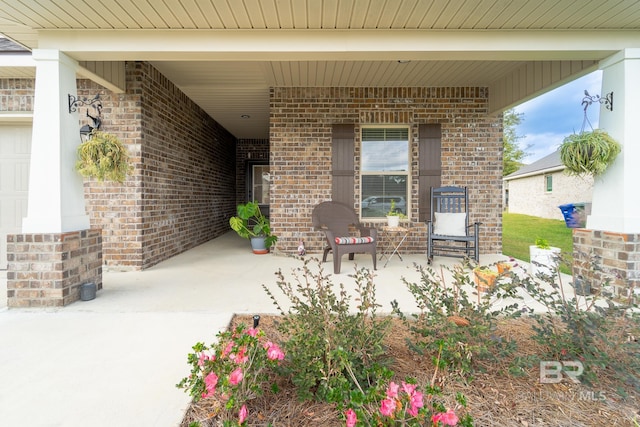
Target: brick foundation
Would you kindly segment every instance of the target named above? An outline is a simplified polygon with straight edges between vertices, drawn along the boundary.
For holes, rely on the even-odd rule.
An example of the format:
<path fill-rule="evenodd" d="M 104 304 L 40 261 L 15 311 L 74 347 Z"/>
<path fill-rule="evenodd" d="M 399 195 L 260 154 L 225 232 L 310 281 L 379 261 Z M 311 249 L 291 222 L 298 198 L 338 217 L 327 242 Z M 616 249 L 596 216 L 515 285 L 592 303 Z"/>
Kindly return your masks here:
<path fill-rule="evenodd" d="M 573 233 L 574 256 L 573 273 L 574 277 L 581 276 L 591 283 L 592 288 L 599 288 L 604 281 L 609 277 L 618 296 L 629 296 L 629 289 L 640 288 L 640 234 L 630 234 L 584 229 L 575 229 Z M 590 263 L 590 254 L 600 257 L 599 264 L 603 271 L 594 271 Z"/>
<path fill-rule="evenodd" d="M 65 233 L 27 234 L 8 235 L 7 240 L 8 265 L 7 282 L 8 307 L 41 307 L 64 306 L 80 299 L 80 285 L 91 282 L 95 283 L 98 290 L 102 288 L 102 244 L 101 229 L 92 229 Z"/>

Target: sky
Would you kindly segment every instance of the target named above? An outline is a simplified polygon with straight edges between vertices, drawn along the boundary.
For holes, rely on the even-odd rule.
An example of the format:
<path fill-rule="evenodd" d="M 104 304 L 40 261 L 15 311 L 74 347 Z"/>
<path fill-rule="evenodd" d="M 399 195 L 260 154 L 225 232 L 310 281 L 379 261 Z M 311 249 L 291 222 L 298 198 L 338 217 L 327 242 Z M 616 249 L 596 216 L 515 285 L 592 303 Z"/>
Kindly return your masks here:
<path fill-rule="evenodd" d="M 523 159 L 523 163 L 530 164 L 555 151 L 563 141 L 564 137 L 581 130 L 584 118 L 584 110 L 581 104 L 586 89 L 590 95 L 601 95 L 601 71 L 595 71 L 581 78 L 566 84 L 554 90 L 515 107 L 516 113 L 523 113 L 522 122 L 516 129 L 516 134 L 522 137 L 518 142 L 520 147 L 531 154 Z M 586 110 L 589 120 L 593 128 L 598 127 L 600 104 L 594 103 Z M 590 129 L 587 123 L 586 129 Z"/>

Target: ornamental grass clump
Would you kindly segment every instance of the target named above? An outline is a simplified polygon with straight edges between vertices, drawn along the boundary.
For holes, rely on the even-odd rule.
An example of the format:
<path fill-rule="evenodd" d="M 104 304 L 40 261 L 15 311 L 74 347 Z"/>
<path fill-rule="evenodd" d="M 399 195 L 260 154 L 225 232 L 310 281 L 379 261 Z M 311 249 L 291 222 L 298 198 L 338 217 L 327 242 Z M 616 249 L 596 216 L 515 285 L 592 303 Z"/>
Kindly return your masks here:
<path fill-rule="evenodd" d="M 129 163 L 129 158 L 127 149 L 115 135 L 97 130 L 93 130 L 90 135 L 89 139 L 81 144 L 77 149 L 78 159 L 76 163 L 76 169 L 82 176 L 95 178 L 99 181 L 112 181 L 122 183 L 133 168 Z"/>
<path fill-rule="evenodd" d="M 596 128 L 595 130 L 573 134 L 566 137 L 560 147 L 560 158 L 567 174 L 579 176 L 586 175 L 601 176 L 613 162 L 621 150 L 619 143 L 612 138 L 607 132 Z"/>

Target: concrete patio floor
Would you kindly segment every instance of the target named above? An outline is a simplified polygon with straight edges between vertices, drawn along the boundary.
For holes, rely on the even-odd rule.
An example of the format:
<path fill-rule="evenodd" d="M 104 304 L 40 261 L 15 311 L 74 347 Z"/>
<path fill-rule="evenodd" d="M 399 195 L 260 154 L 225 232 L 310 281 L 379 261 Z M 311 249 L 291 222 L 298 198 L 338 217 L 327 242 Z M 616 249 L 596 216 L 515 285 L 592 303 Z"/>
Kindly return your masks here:
<path fill-rule="evenodd" d="M 174 385 L 190 372 L 185 357 L 198 340 L 210 343 L 218 332 L 226 327 L 234 313 L 276 313 L 275 307 L 260 285 L 265 284 L 277 294 L 275 271 L 281 269 L 287 278 L 292 278 L 291 271 L 304 263 L 299 259 L 278 254 L 252 255 L 248 242 L 231 232 L 144 271 L 128 272 L 104 272 L 103 287 L 94 300 L 77 302 L 63 308 L 47 309 L 6 309 L 6 297 L 0 298 L 0 426 L 146 426 L 178 426 L 189 403 L 189 397 Z M 390 312 L 390 301 L 397 300 L 403 310 L 411 311 L 416 305 L 401 281 L 402 277 L 417 284 L 419 277 L 412 263 L 426 264 L 426 255 L 406 255 L 402 261 L 395 257 L 383 268 L 384 262 L 379 261 L 375 279 L 377 300 L 383 307 L 380 312 Z M 353 288 L 354 263 L 343 257 L 341 275 L 332 275 L 332 284 L 344 283 L 348 290 Z M 370 255 L 355 255 L 358 267 L 372 268 Z M 434 267 L 457 264 L 458 259 L 436 257 Z M 481 258 L 481 264 L 489 264 L 505 258 L 501 255 L 486 255 Z M 0 273 L 0 295 L 6 295 L 6 271 Z M 332 272 L 332 263 L 323 264 L 324 274 Z M 310 253 L 307 258 L 319 257 Z"/>

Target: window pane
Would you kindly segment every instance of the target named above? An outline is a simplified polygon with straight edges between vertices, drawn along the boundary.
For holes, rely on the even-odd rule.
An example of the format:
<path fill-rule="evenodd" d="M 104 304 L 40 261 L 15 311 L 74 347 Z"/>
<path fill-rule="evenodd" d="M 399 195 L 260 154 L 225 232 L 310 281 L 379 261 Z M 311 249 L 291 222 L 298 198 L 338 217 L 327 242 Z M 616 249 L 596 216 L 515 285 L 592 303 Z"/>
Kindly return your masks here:
<path fill-rule="evenodd" d="M 406 197 L 407 193 L 407 175 L 364 175 L 362 178 L 362 200 L 361 207 L 362 217 L 384 217 L 391 208 L 391 202 L 394 201 L 394 207 L 395 211 L 400 212 L 406 215 L 407 211 Z"/>
<path fill-rule="evenodd" d="M 252 191 L 253 199 L 260 204 L 269 205 L 270 176 L 269 169 L 269 165 L 254 165 L 252 172 Z"/>
<path fill-rule="evenodd" d="M 553 187 L 552 180 L 552 175 L 548 175 L 544 178 L 546 178 L 546 190 L 547 192 L 551 192 L 552 190 L 552 185 Z"/>
<path fill-rule="evenodd" d="M 409 167 L 408 160 L 409 151 L 408 136 L 408 129 L 404 128 L 378 129 L 366 128 L 362 130 L 362 171 L 365 172 L 377 171 L 381 172 L 392 171 L 408 171 Z"/>

